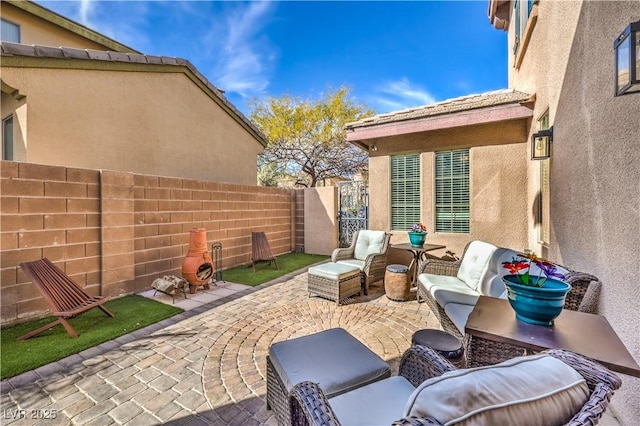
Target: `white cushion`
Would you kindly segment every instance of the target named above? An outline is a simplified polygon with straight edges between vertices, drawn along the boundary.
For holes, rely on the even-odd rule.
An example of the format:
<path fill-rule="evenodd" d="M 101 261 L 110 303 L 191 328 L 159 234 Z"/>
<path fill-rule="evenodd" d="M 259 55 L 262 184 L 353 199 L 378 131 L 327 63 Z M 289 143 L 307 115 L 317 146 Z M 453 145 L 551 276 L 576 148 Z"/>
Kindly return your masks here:
<path fill-rule="evenodd" d="M 463 336 L 465 333 L 465 326 L 467 321 L 470 314 L 474 310 L 474 305 L 470 305 L 455 303 L 448 303 L 444 308 L 446 314 L 451 320 L 458 329 Z"/>
<path fill-rule="evenodd" d="M 356 426 L 360 425 L 365 426 L 387 426 L 402 418 L 407 401 L 416 388 L 408 380 L 401 376 L 395 376 L 358 388 L 349 392 L 329 399 L 329 403 L 339 421 L 343 425 Z"/>
<path fill-rule="evenodd" d="M 360 230 L 359 232 L 354 250 L 354 258 L 365 261 L 369 254 L 377 253 L 381 253 L 383 248 L 385 237 L 385 231 Z"/>
<path fill-rule="evenodd" d="M 457 277 L 473 290 L 477 290 L 479 283 L 487 269 L 492 255 L 497 248 L 496 246 L 482 241 L 472 241 L 468 247 L 461 262 Z"/>
<path fill-rule="evenodd" d="M 419 285 L 423 286 L 443 308 L 449 303 L 459 303 L 463 304 L 474 305 L 479 297 L 478 292 L 470 288 L 463 282 L 456 277 L 443 275 L 436 275 L 423 273 L 418 276 Z"/>
<path fill-rule="evenodd" d="M 518 357 L 493 366 L 453 371 L 423 382 L 410 397 L 406 406 L 405 415 L 432 416 L 446 425 L 516 425 L 521 426 L 563 424 L 569 421 L 581 408 L 589 397 L 589 390 L 585 381 L 579 373 L 561 361 L 546 355 Z"/>
<path fill-rule="evenodd" d="M 308 274 L 322 277 L 330 279 L 342 280 L 343 279 L 360 273 L 360 271 L 357 267 L 349 265 L 338 263 L 330 262 L 308 268 Z"/>
<path fill-rule="evenodd" d="M 365 261 L 356 259 L 343 259 L 345 260 L 340 260 L 335 263 L 346 265 L 347 265 L 358 268 L 361 272 L 363 270 L 365 265 Z"/>

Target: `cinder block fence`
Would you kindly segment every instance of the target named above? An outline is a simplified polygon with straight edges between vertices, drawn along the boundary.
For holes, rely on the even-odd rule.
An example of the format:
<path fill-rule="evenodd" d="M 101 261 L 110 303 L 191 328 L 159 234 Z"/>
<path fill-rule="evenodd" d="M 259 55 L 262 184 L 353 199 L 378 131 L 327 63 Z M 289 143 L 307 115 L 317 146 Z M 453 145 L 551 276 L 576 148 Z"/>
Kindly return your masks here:
<path fill-rule="evenodd" d="M 0 243 L 0 278 L 1 324 L 6 325 L 46 314 L 48 307 L 35 288 L 19 268 L 19 263 L 47 257 L 93 294 L 116 295 L 138 292 L 148 288 L 154 279 L 165 274 L 179 274 L 188 248 L 189 230 L 194 227 L 206 227 L 208 243 L 220 241 L 223 246 L 223 264 L 225 268 L 249 262 L 251 253 L 251 231 L 265 231 L 275 255 L 290 252 L 296 248 L 296 225 L 305 219 L 296 218 L 296 197 L 301 198 L 304 191 L 279 188 L 272 188 L 110 171 L 91 170 L 2 161 L 0 165 L 1 192 Z"/>

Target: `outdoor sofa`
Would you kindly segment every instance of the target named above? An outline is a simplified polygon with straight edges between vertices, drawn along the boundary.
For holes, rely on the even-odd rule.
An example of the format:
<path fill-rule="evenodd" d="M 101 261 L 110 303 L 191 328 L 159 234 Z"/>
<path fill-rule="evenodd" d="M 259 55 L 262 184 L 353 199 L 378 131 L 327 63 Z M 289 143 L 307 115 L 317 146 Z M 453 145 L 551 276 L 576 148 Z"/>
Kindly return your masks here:
<path fill-rule="evenodd" d="M 537 355 L 515 358 L 494 366 L 459 370 L 428 347 L 412 346 L 404 354 L 400 362 L 399 375 L 375 382 L 328 399 L 319 386 L 309 381 L 302 382 L 293 387 L 289 395 L 291 418 L 291 425 L 435 425 L 496 425 L 507 424 L 523 426 L 532 425 L 567 424 L 572 426 L 597 424 L 614 392 L 621 384 L 620 378 L 602 366 L 582 356 L 564 350 L 549 350 Z"/>
<path fill-rule="evenodd" d="M 491 348 L 477 348 L 478 342 L 465 334 L 465 324 L 480 295 L 507 299 L 506 289 L 501 277 L 509 272 L 503 266 L 503 262 L 510 262 L 519 253 L 509 248 L 501 248 L 482 241 L 473 241 L 468 243 L 460 260 L 454 261 L 447 261 L 436 259 L 427 259 L 418 266 L 418 280 L 417 301 L 426 303 L 439 321 L 443 329 L 461 339 L 465 338 L 465 347 L 468 358 L 471 351 L 475 360 L 482 365 L 497 363 L 522 354 L 522 350 L 510 345 L 493 342 Z M 588 274 L 574 271 L 562 266 L 558 267 L 566 276 L 565 281 L 573 287 L 567 295 L 564 308 L 589 313 L 596 313 L 601 284 L 597 277 Z M 530 273 L 537 274 L 537 268 L 533 265 Z"/>

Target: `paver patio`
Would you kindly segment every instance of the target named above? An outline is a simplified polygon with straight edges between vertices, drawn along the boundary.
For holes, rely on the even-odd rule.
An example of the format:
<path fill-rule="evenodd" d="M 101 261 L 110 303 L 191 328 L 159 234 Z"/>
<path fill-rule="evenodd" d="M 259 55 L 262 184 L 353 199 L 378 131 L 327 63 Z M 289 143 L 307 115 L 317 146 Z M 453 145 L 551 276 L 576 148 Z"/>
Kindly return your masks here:
<path fill-rule="evenodd" d="M 266 355 L 272 343 L 335 327 L 344 328 L 391 364 L 396 375 L 399 357 L 410 344 L 411 335 L 420 328 L 440 327 L 427 306 L 414 301 L 394 302 L 385 298 L 381 282 L 371 287 L 369 296 L 356 297 L 346 305 L 338 306 L 333 302 L 316 297 L 308 298 L 306 271 L 254 288 L 223 284 L 199 298 L 215 299 L 216 290 L 225 297 L 205 304 L 194 304 L 198 297 L 190 296 L 192 309 L 180 315 L 57 362 L 2 382 L 2 424 L 23 425 L 109 425 L 113 424 L 138 425 L 166 424 L 183 425 L 276 425 L 274 414 L 266 409 Z M 55 419 L 36 418 L 52 414 L 55 409 Z"/>

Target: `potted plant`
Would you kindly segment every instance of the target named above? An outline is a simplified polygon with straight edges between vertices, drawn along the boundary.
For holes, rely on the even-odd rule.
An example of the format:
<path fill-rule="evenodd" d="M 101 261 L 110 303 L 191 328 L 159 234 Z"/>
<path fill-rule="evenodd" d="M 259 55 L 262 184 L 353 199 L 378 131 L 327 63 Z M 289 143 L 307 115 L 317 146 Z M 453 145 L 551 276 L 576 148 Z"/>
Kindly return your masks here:
<path fill-rule="evenodd" d="M 410 241 L 411 246 L 414 247 L 419 248 L 423 246 L 426 238 L 427 230 L 426 226 L 421 223 L 417 223 L 412 225 L 411 229 L 408 233 Z"/>
<path fill-rule="evenodd" d="M 506 287 L 509 301 L 516 314 L 517 318 L 526 322 L 539 325 L 552 325 L 554 320 L 562 311 L 567 293 L 571 290 L 571 286 L 564 281 L 565 275 L 559 270 L 558 266 L 542 258 L 538 257 L 533 253 L 519 253 L 511 262 L 503 262 L 503 267 L 509 270 L 510 274 L 501 277 Z M 532 272 L 533 265 L 537 268 L 536 273 Z"/>

